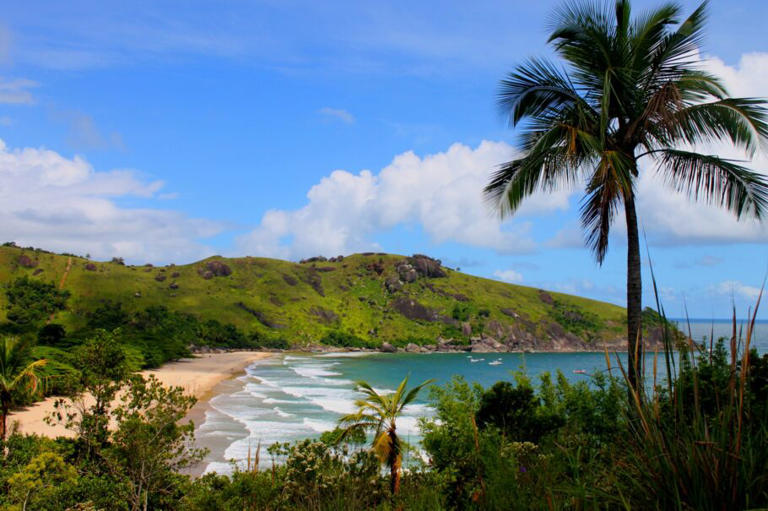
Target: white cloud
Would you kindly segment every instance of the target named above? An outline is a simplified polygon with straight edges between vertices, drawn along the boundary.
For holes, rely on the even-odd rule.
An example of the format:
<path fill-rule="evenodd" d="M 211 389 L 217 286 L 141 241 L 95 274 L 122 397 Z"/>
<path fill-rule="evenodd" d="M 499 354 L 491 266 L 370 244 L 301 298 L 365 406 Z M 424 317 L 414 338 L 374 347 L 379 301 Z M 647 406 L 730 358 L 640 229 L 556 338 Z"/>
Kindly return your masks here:
<path fill-rule="evenodd" d="M 514 283 L 519 283 L 523 281 L 523 275 L 515 270 L 509 269 L 507 270 L 499 270 L 495 271 L 493 275 L 498 279 L 505 282 Z"/>
<path fill-rule="evenodd" d="M 638 208 L 641 223 L 646 230 L 652 243 L 671 245 L 697 243 L 761 242 L 768 240 L 768 222 L 761 223 L 751 218 L 742 218 L 739 222 L 734 215 L 718 207 L 693 202 L 686 196 L 671 189 L 648 160 L 638 182 Z M 753 53 L 743 55 L 737 67 L 732 67 L 715 58 L 705 60 L 701 66 L 722 78 L 733 97 L 768 97 L 768 53 Z M 695 148 L 701 152 L 744 161 L 746 156 L 727 143 Z M 747 166 L 768 177 L 768 148 L 763 148 Z M 625 232 L 622 224 L 618 230 Z"/>
<path fill-rule="evenodd" d="M 355 122 L 355 117 L 349 112 L 347 110 L 328 107 L 324 107 L 320 109 L 319 108 L 318 113 L 326 117 L 336 119 L 348 124 L 351 124 Z"/>
<path fill-rule="evenodd" d="M 761 292 L 760 288 L 743 284 L 742 282 L 733 280 L 722 282 L 716 286 L 716 290 L 719 294 L 731 296 L 739 296 L 753 301 L 757 299 Z"/>
<path fill-rule="evenodd" d="M 296 211 L 273 210 L 266 213 L 256 229 L 240 239 L 241 248 L 249 253 L 294 259 L 317 254 L 329 255 L 378 248 L 370 236 L 401 225 L 418 225 L 434 243 L 454 242 L 492 249 L 500 253 L 520 253 L 530 251 L 536 246 L 529 234 L 531 223 L 518 219 L 502 225 L 482 201 L 482 192 L 491 171 L 497 165 L 514 157 L 515 150 L 506 143 L 484 141 L 475 149 L 456 143 L 444 152 L 421 157 L 410 151 L 396 156 L 391 163 L 377 174 L 365 169 L 357 174 L 338 169 L 322 179 L 308 191 L 308 204 Z M 536 194 L 528 199 L 517 214 L 521 216 L 568 208 L 569 192 L 562 191 L 548 194 Z"/>
<path fill-rule="evenodd" d="M 31 104 L 35 102 L 32 94 L 29 89 L 39 86 L 37 82 L 27 79 L 21 78 L 9 79 L 0 77 L 0 104 Z"/>
<path fill-rule="evenodd" d="M 0 139 L 0 240 L 17 242 L 22 245 L 32 245 L 58 251 L 88 253 L 97 258 L 123 257 L 134 262 L 183 262 L 210 255 L 212 250 L 195 240 L 216 234 L 222 230 L 221 226 L 212 222 L 187 218 L 180 212 L 158 209 L 121 207 L 115 200 L 130 197 L 153 199 L 164 184 L 160 181 L 146 182 L 138 179 L 134 172 L 123 170 L 98 172 L 85 160 L 78 156 L 69 159 L 53 151 L 41 148 L 8 149 Z"/>

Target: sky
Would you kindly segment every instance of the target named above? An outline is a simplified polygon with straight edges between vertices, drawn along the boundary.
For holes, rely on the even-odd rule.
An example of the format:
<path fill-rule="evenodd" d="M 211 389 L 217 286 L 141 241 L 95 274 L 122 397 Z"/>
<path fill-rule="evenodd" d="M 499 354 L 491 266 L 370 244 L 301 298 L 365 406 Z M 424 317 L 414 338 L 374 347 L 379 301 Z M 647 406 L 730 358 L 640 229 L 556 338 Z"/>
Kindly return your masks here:
<path fill-rule="evenodd" d="M 332 256 L 370 250 L 404 254 L 425 253 L 469 274 L 625 304 L 626 243 L 620 215 L 614 225 L 608 256 L 600 267 L 585 247 L 578 217 L 581 188 L 533 195 L 513 217 L 502 222 L 483 201 L 481 191 L 494 167 L 517 156 L 515 131 L 507 126 L 495 103 L 499 80 L 527 57 L 552 55 L 547 47 L 547 19 L 560 1 L 321 2 L 286 0 L 71 2 L 45 1 L 8 3 L 0 14 L 0 240 L 105 259 L 123 256 L 129 263 L 189 263 L 211 255 L 273 257 L 293 260 L 316 255 Z M 742 318 L 755 302 L 768 269 L 768 224 L 736 219 L 728 213 L 678 196 L 649 165 L 638 182 L 638 216 L 648 244 L 643 243 L 645 301 L 651 304 L 650 262 L 666 309 L 672 317 L 728 318 L 734 305 Z M 707 37 L 701 52 L 702 66 L 722 76 L 734 96 L 768 97 L 768 38 L 765 34 L 768 4 L 761 0 L 715 1 L 711 4 Z M 768 146 L 748 164 L 768 175 Z M 659 0 L 634 0 L 635 13 L 659 5 Z M 742 159 L 747 157 L 723 146 L 708 151 Z M 686 0 L 680 3 L 688 14 L 699 4 Z M 758 317 L 768 319 L 766 306 Z"/>

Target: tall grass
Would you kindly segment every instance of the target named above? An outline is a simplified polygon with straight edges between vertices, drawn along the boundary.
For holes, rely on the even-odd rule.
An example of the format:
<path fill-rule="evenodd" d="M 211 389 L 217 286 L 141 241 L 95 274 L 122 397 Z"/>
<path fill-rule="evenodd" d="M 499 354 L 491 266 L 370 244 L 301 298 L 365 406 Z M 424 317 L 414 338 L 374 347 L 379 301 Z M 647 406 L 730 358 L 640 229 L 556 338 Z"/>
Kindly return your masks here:
<path fill-rule="evenodd" d="M 617 469 L 619 496 L 626 509 L 673 509 L 720 510 L 749 509 L 768 505 L 768 406 L 765 399 L 767 357 L 761 361 L 752 347 L 756 319 L 762 292 L 745 326 L 739 327 L 734 310 L 731 339 L 717 343 L 710 339 L 709 345 L 695 343 L 689 330 L 685 341 L 676 343 L 667 325 L 666 317 L 658 296 L 655 277 L 651 272 L 658 311 L 665 324 L 663 359 L 667 376 L 665 384 L 658 385 L 659 352 L 653 358 L 653 384 L 638 392 L 629 384 L 630 398 L 627 437 L 618 444 Z M 619 360 L 619 366 L 628 384 L 628 373 Z M 675 350 L 680 355 L 675 363 Z"/>

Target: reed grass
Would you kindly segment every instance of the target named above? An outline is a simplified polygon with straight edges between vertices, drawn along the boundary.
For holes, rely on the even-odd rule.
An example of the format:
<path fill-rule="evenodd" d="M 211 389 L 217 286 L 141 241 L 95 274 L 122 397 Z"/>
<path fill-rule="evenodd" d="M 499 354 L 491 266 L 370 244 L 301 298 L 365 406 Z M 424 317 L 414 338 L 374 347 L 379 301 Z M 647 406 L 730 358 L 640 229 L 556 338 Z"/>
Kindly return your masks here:
<path fill-rule="evenodd" d="M 697 344 L 692 337 L 689 322 L 686 342 L 675 344 L 667 326 L 666 316 L 660 300 L 655 278 L 651 269 L 656 305 L 665 325 L 663 359 L 667 377 L 664 386 L 658 383 L 659 353 L 653 355 L 652 384 L 638 391 L 628 384 L 629 398 L 627 438 L 616 446 L 620 452 L 616 458 L 620 499 L 626 509 L 671 509 L 722 510 L 747 509 L 768 505 L 768 405 L 752 400 L 752 358 L 758 355 L 752 348 L 757 314 L 762 296 L 762 290 L 745 325 L 739 325 L 734 311 L 732 318 L 732 334 L 728 341 L 728 357 L 722 343 Z M 617 357 L 618 365 L 624 380 L 629 383 L 628 371 Z"/>

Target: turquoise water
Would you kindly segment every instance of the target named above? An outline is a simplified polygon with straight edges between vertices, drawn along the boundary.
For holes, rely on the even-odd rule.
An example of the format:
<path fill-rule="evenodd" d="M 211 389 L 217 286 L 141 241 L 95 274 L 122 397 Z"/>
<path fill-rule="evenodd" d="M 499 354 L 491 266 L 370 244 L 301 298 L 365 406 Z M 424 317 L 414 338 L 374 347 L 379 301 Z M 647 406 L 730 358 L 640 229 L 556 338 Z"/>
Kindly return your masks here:
<path fill-rule="evenodd" d="M 454 375 L 462 375 L 467 381 L 489 386 L 498 381 L 512 378 L 511 372 L 523 369 L 533 378 L 544 372 L 562 371 L 571 381 L 588 380 L 588 374 L 605 369 L 605 353 L 584 353 L 482 354 L 448 353 L 420 354 L 336 353 L 320 355 L 298 354 L 282 354 L 256 363 L 247 369 L 246 374 L 222 385 L 220 393 L 211 400 L 204 421 L 197 430 L 198 442 L 212 450 L 206 461 L 208 471 L 229 472 L 233 469 L 229 459 L 241 462 L 258 446 L 318 436 L 321 432 L 333 429 L 339 417 L 354 410 L 354 400 L 360 396 L 355 389 L 355 381 L 364 380 L 381 392 L 391 392 L 406 375 L 413 385 L 432 378 L 442 385 Z M 432 413 L 427 403 L 428 392 L 423 392 L 417 401 L 408 407 L 398 423 L 399 429 L 412 444 L 418 441 L 418 418 Z M 756 330 L 757 347 L 763 353 L 768 352 L 768 324 L 760 324 Z M 694 323 L 691 331 L 697 340 L 710 336 L 713 324 Z M 718 323 L 714 325 L 715 337 L 730 335 L 731 325 Z M 261 464 L 267 467 L 271 461 L 262 448 Z"/>

